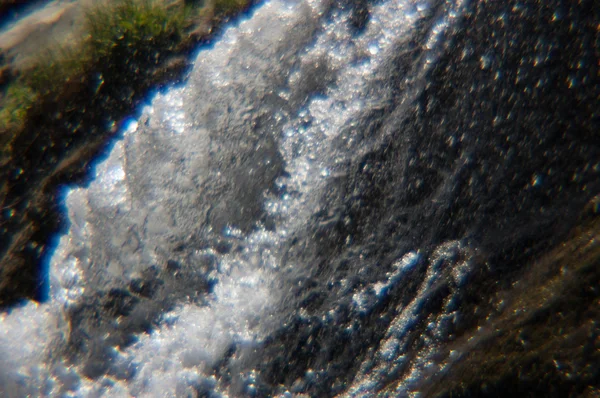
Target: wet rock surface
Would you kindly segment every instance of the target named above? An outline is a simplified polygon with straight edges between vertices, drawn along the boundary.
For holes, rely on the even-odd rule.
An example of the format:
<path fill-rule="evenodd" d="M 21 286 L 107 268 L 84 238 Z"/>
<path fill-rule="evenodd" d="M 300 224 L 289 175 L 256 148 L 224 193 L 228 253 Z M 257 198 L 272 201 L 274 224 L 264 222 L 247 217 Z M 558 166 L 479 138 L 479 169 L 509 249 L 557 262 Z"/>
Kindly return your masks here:
<path fill-rule="evenodd" d="M 597 23 L 600 10 L 593 2 L 528 4 L 515 1 L 431 2 L 415 5 L 415 29 L 394 37 L 393 44 L 364 87 L 344 75 L 344 68 L 360 68 L 360 55 L 341 67 L 326 41 L 348 28 L 351 49 L 383 17 L 378 2 L 346 1 L 283 11 L 257 11 L 256 19 L 277 16 L 285 21 L 262 33 L 251 25 L 197 61 L 205 75 L 194 74 L 186 87 L 160 98 L 118 142 L 88 189 L 76 189 L 67 205 L 72 224 L 67 243 L 58 246 L 58 263 L 76 262 L 83 276 L 65 281 L 86 288 L 68 298 L 62 311 L 67 333 L 58 339 L 52 361 L 65 361 L 93 384 L 107 384 L 97 391 L 147 393 L 149 368 L 158 379 L 171 368 L 183 369 L 164 384 L 179 394 L 206 396 L 411 396 L 595 396 L 600 389 L 599 242 L 600 145 Z M 346 107 L 318 106 L 336 95 L 349 107 L 357 97 L 364 101 L 345 123 L 327 114 L 347 111 Z M 48 371 L 67 388 L 77 389 L 78 376 L 47 365 Z M 216 87 L 208 102 L 195 102 L 192 97 Z M 62 282 L 54 290 L 76 291 Z M 118 187 L 105 196 L 104 185 Z M 272 33 L 286 33 L 279 42 Z"/>
<path fill-rule="evenodd" d="M 373 140 L 373 149 L 340 169 L 340 174 L 321 201 L 322 209 L 298 238 L 304 245 L 289 247 L 291 263 L 313 263 L 311 277 L 292 292 L 297 310 L 265 345 L 253 351 L 248 367 L 258 369 L 258 395 L 272 394 L 282 385 L 291 386 L 291 392 L 327 397 L 346 391 L 349 380 L 359 381 L 369 377 L 384 396 L 401 396 L 414 388 L 432 396 L 440 394 L 498 396 L 508 393 L 560 396 L 582 394 L 598 372 L 598 357 L 578 350 L 575 346 L 598 350 L 597 299 L 598 257 L 575 260 L 582 273 L 553 281 L 559 289 L 538 294 L 550 303 L 539 310 L 540 302 L 526 298 L 536 286 L 550 284 L 562 257 L 585 255 L 576 249 L 555 250 L 539 264 L 531 265 L 550 248 L 558 245 L 579 222 L 582 209 L 600 188 L 599 177 L 597 54 L 589 46 L 596 37 L 594 19 L 599 9 L 590 2 L 574 5 L 471 2 L 459 28 L 446 38 L 448 47 L 424 82 L 410 110 L 405 113 L 402 94 L 415 88 L 405 81 L 422 67 L 424 42 L 417 39 L 397 48 L 398 56 L 379 72 L 381 84 L 394 86 L 391 97 L 382 98 L 383 109 L 367 113 L 339 141 L 344 151 Z M 392 262 L 417 246 L 420 259 L 399 285 L 388 288 L 383 299 L 363 312 L 352 307 L 352 294 L 378 282 L 392 271 Z M 383 361 L 376 347 L 384 346 L 394 319 L 408 309 L 433 268 L 442 273 L 411 313 L 410 325 L 393 344 L 403 347 Z M 442 371 L 435 367 L 449 353 L 438 353 L 416 381 L 395 391 L 392 387 L 405 378 L 424 351 L 449 346 L 455 355 L 468 358 Z M 495 309 L 494 295 L 516 296 L 533 315 L 525 319 L 512 315 L 510 309 Z M 562 338 L 578 340 L 566 356 L 578 363 L 569 374 L 553 362 Z M 470 338 L 476 338 L 480 327 L 496 329 L 471 353 Z M 439 260 L 434 251 L 447 241 L 456 242 L 454 252 Z M 592 245 L 598 232 L 595 226 L 577 238 Z M 511 348 L 512 340 L 521 333 L 524 337 L 520 348 Z M 573 301 L 571 314 L 563 317 L 564 303 Z M 454 277 L 467 257 L 465 276 Z M 372 393 L 370 389 L 355 389 L 355 396 Z M 435 331 L 429 329 L 435 321 L 442 323 Z M 335 319 L 323 319 L 335 309 Z M 562 337 L 562 326 L 572 334 Z M 426 21 L 422 30 L 432 29 Z M 487 370 L 475 370 L 485 364 Z"/>

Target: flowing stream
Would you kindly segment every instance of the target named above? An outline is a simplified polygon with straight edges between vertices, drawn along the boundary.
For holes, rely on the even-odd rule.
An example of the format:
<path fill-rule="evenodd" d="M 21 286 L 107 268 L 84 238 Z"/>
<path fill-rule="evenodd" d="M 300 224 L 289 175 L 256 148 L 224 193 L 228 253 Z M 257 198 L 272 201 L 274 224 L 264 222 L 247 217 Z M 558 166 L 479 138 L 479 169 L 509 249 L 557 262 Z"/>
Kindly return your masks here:
<path fill-rule="evenodd" d="M 0 392 L 5 396 L 329 396 L 372 396 L 385 389 L 401 397 L 419 392 L 428 376 L 443 374 L 460 355 L 461 350 L 446 348 L 455 335 L 469 329 L 470 344 L 487 329 L 475 327 L 498 304 L 484 296 L 476 301 L 469 286 L 488 286 L 504 263 L 523 246 L 526 228 L 543 229 L 567 217 L 568 211 L 540 217 L 541 179 L 560 178 L 547 173 L 545 166 L 524 161 L 528 149 L 509 142 L 520 99 L 491 111 L 485 109 L 486 91 L 504 99 L 502 66 L 492 46 L 466 45 L 459 35 L 470 2 L 462 0 L 303 1 L 269 0 L 223 32 L 212 47 L 200 50 L 185 83 L 154 95 L 136 118 L 127 121 L 106 158 L 99 161 L 88 186 L 64 188 L 64 208 L 69 227 L 57 240 L 49 261 L 49 301 L 43 304 L 29 303 L 0 316 Z M 555 205 L 586 202 L 592 189 L 576 197 L 569 189 L 557 194 Z M 443 58 L 462 59 L 476 74 L 454 73 Z M 447 78 L 462 90 L 457 100 L 445 91 L 443 68 L 447 65 Z M 580 174 L 590 185 L 598 175 L 598 164 Z M 560 146 L 548 144 L 546 150 L 559 152 Z M 464 44 L 454 54 L 455 39 Z M 476 107 L 483 117 L 468 115 Z M 503 190 L 523 192 L 512 197 Z"/>

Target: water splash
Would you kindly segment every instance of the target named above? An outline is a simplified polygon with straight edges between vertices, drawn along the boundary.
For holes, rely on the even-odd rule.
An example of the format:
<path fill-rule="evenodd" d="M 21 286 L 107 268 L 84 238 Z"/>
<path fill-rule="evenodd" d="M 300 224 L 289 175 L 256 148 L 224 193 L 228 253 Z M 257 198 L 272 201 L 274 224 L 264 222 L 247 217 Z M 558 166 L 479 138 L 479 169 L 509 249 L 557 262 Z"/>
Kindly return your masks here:
<path fill-rule="evenodd" d="M 182 395 L 208 391 L 214 396 L 225 395 L 232 385 L 240 384 L 246 394 L 256 390 L 256 379 L 251 373 L 222 378 L 215 369 L 233 350 L 242 362 L 289 317 L 280 311 L 288 304 L 291 278 L 301 282 L 314 266 L 284 259 L 296 232 L 307 228 L 331 182 L 343 175 L 343 165 L 377 145 L 383 137 L 365 135 L 354 127 L 363 114 L 390 106 L 393 88 L 381 84 L 379 71 L 394 59 L 396 48 L 418 33 L 420 22 L 434 18 L 435 22 L 425 46 L 427 51 L 408 80 L 418 81 L 435 60 L 444 43 L 443 36 L 462 6 L 455 3 L 437 17 L 433 1 L 387 1 L 371 6 L 369 23 L 359 35 L 351 25 L 352 10 L 334 7 L 331 2 L 314 0 L 304 2 L 268 1 L 237 26 L 228 28 L 212 49 L 200 52 L 185 84 L 155 96 L 137 120 L 128 124 L 106 160 L 99 164 L 89 188 L 71 187 L 64 199 L 70 224 L 68 233 L 61 236 L 50 262 L 50 303 L 39 305 L 31 303 L 2 316 L 0 346 L 6 352 L 0 364 L 5 395 L 111 395 L 152 396 L 157 394 Z M 420 260 L 416 251 L 399 260 L 396 273 L 352 296 L 359 312 L 365 313 Z M 385 359 L 400 353 L 400 341 L 390 340 L 378 355 Z M 419 88 L 415 84 L 394 101 L 411 103 Z M 24 329 L 34 332 L 25 346 L 16 345 Z M 371 388 L 364 380 L 352 390 L 363 393 Z"/>

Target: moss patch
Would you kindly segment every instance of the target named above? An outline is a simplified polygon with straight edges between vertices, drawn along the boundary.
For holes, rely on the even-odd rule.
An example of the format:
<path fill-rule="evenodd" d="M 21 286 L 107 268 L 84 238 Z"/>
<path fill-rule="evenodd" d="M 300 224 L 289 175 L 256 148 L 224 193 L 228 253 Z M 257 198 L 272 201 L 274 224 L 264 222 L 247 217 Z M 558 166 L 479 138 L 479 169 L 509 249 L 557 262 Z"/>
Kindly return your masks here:
<path fill-rule="evenodd" d="M 101 62 L 120 63 L 116 56 L 127 56 L 136 61 L 142 56 L 149 56 L 143 51 L 152 46 L 155 53 L 165 51 L 159 45 L 166 46 L 166 51 L 173 51 L 173 46 L 178 44 L 185 35 L 186 29 L 193 24 L 193 9 L 182 2 L 167 3 L 163 1 L 139 0 L 119 0 L 108 5 L 96 6 L 86 11 L 85 20 L 85 34 L 79 42 L 68 46 L 64 45 L 55 47 L 42 52 L 31 67 L 21 72 L 20 76 L 7 87 L 2 102 L 3 107 L 11 110 L 0 114 L 0 131 L 4 134 L 17 135 L 27 117 L 29 109 L 38 105 L 39 100 L 61 97 L 66 93 L 77 89 L 91 78 L 93 71 L 98 68 Z M 127 60 L 121 60 L 121 65 L 127 67 Z"/>
<path fill-rule="evenodd" d="M 219 15 L 232 15 L 237 13 L 241 11 L 247 7 L 248 3 L 246 0 L 217 0 L 214 5 L 215 9 L 215 13 Z"/>
<path fill-rule="evenodd" d="M 4 109 L 0 114 L 0 132 L 4 137 L 3 142 L 10 141 L 6 136 L 17 136 L 22 128 L 30 108 L 39 106 L 40 101 L 61 97 L 70 92 L 78 90 L 88 81 L 93 79 L 93 73 L 105 63 L 116 64 L 126 68 L 137 63 L 145 63 L 154 60 L 156 65 L 163 53 L 177 53 L 181 48 L 182 43 L 191 37 L 192 28 L 200 22 L 217 23 L 248 8 L 250 0 L 216 0 L 201 8 L 183 0 L 166 1 L 150 0 L 117 0 L 107 5 L 95 6 L 87 10 L 85 18 L 85 34 L 79 42 L 69 45 L 56 46 L 42 52 L 32 66 L 21 72 L 18 77 L 7 85 L 0 99 L 0 106 Z M 106 76 L 95 76 L 99 84 L 104 84 Z M 117 58 L 126 56 L 128 59 Z"/>
<path fill-rule="evenodd" d="M 32 106 L 38 98 L 38 94 L 30 87 L 22 82 L 15 82 L 8 87 L 0 112 L 0 123 L 3 123 L 7 130 L 14 130 L 20 128 L 26 116 L 27 112 Z"/>

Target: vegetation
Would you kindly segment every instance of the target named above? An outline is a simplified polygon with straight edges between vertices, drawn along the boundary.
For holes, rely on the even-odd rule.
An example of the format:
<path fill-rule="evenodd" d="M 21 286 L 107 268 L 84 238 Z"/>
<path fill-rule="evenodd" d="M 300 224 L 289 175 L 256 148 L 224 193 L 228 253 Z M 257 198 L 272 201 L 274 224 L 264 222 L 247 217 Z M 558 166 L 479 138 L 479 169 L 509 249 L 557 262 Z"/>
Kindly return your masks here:
<path fill-rule="evenodd" d="M 248 0 L 219 0 L 215 2 L 215 13 L 218 15 L 231 15 L 239 12 L 248 6 Z"/>
<path fill-rule="evenodd" d="M 86 34 L 80 42 L 70 46 L 61 45 L 43 52 L 29 69 L 22 71 L 20 77 L 9 85 L 2 102 L 3 110 L 0 114 L 0 131 L 14 133 L 21 128 L 29 109 L 39 100 L 49 96 L 56 97 L 62 95 L 64 91 L 72 91 L 74 85 L 85 82 L 99 63 L 114 55 L 117 49 L 125 47 L 131 49 L 134 56 L 136 47 L 142 45 L 146 42 L 150 43 L 169 36 L 174 39 L 183 35 L 185 29 L 191 22 L 188 17 L 189 9 L 182 4 L 168 7 L 162 2 L 146 0 L 119 0 L 111 5 L 102 7 L 97 6 L 87 11 L 85 21 Z"/>
<path fill-rule="evenodd" d="M 93 7 L 87 11 L 85 19 L 85 34 L 80 42 L 68 46 L 62 45 L 43 52 L 29 69 L 21 72 L 19 77 L 9 84 L 0 100 L 0 134 L 17 134 L 22 127 L 29 110 L 42 100 L 52 100 L 81 89 L 93 80 L 100 86 L 106 82 L 107 77 L 97 72 L 104 65 L 117 65 L 121 68 L 139 68 L 140 64 L 147 64 L 150 57 L 154 57 L 154 64 L 158 63 L 161 53 L 175 53 L 186 38 L 188 30 L 198 21 L 210 16 L 217 21 L 240 11 L 249 5 L 249 0 L 216 0 L 203 8 L 195 7 L 181 0 L 170 1 L 146 0 L 118 0 L 111 3 Z"/>
<path fill-rule="evenodd" d="M 31 107 L 33 103 L 37 100 L 38 96 L 32 89 L 32 88 L 22 82 L 15 82 L 7 88 L 6 96 L 2 104 L 4 106 L 0 110 L 0 124 L 4 126 L 7 129 L 17 129 L 21 126 L 27 112 Z"/>

